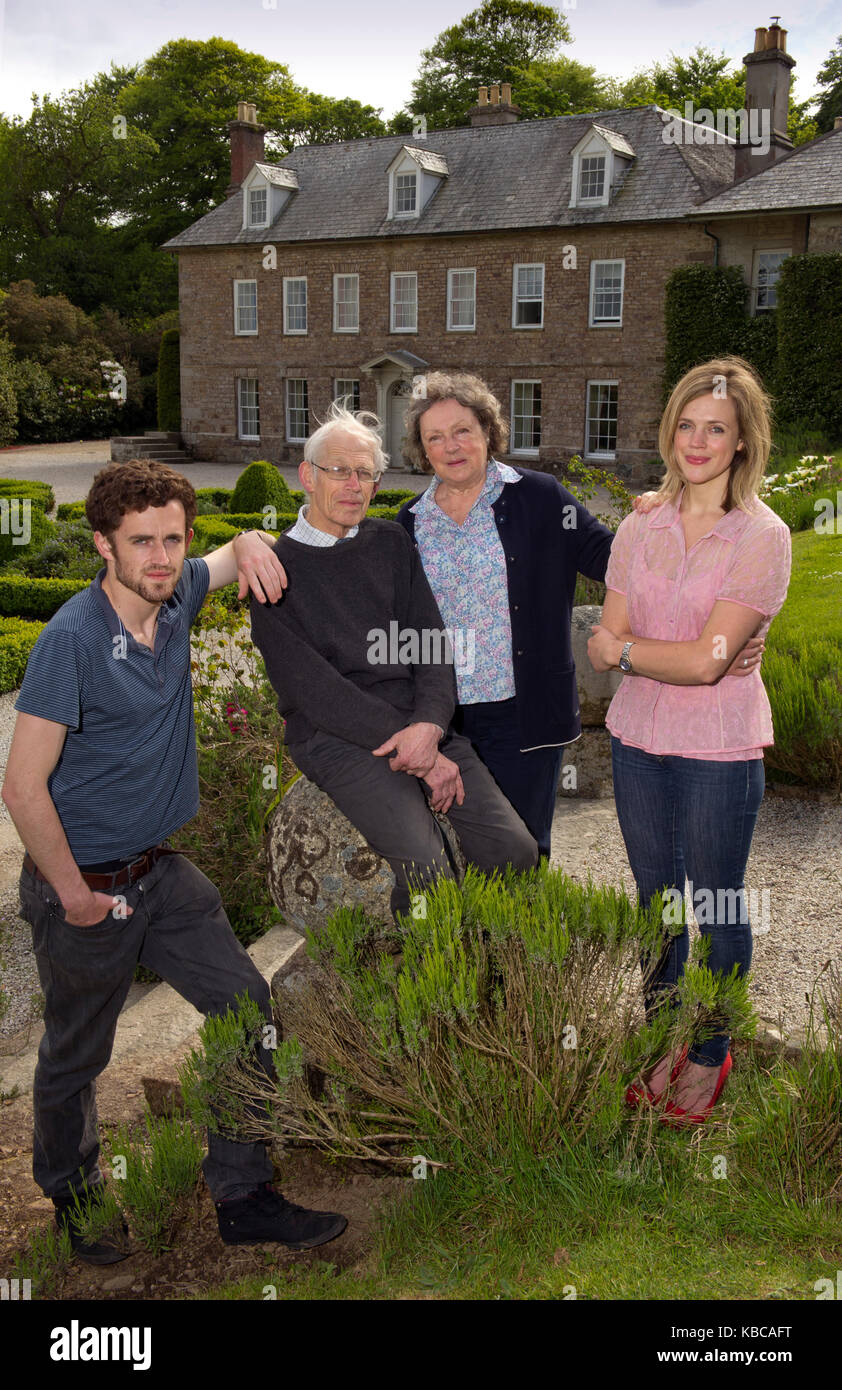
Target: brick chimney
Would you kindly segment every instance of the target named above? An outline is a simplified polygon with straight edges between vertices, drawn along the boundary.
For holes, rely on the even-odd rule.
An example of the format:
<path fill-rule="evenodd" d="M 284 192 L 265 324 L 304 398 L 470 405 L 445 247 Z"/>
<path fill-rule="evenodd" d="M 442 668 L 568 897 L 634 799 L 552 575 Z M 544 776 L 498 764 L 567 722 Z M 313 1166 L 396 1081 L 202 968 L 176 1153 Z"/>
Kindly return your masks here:
<path fill-rule="evenodd" d="M 743 58 L 746 69 L 746 109 L 749 115 L 749 126 L 735 152 L 735 180 L 756 173 L 775 162 L 794 148 L 787 134 L 787 127 L 791 74 L 796 61 L 786 53 L 786 31 L 779 26 L 778 17 L 774 17 L 768 29 L 763 27 L 756 29 L 754 51 Z M 767 135 L 769 147 L 765 149 Z"/>
<path fill-rule="evenodd" d="M 513 104 L 511 98 L 511 83 L 502 83 L 479 87 L 478 104 L 468 111 L 472 126 L 504 125 L 514 123 L 518 120 L 520 108 Z"/>
<path fill-rule="evenodd" d="M 226 190 L 226 197 L 230 197 L 240 188 L 244 179 L 254 164 L 264 159 L 264 138 L 267 128 L 257 122 L 256 104 L 242 100 L 237 105 L 237 118 L 229 123 L 231 155 L 231 182 Z"/>

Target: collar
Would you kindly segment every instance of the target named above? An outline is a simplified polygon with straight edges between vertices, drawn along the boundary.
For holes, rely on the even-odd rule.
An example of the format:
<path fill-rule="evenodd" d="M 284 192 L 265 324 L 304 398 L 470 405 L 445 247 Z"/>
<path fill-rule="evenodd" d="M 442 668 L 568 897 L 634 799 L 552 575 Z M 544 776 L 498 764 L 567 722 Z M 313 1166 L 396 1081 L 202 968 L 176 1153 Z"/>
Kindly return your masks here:
<path fill-rule="evenodd" d="M 492 458 L 488 464 L 485 483 L 478 498 L 491 491 L 499 482 L 505 483 L 516 483 L 522 481 L 522 474 L 518 473 L 512 466 L 502 463 Z M 418 502 L 411 507 L 410 511 L 415 514 L 425 511 L 434 503 L 434 494 L 441 480 L 435 475 L 430 485 L 422 494 Z"/>
<path fill-rule="evenodd" d="M 359 524 L 352 527 L 344 537 L 337 537 L 311 525 L 307 519 L 308 504 L 304 503 L 299 509 L 298 519 L 292 528 L 286 533 L 288 537 L 301 543 L 324 548 L 330 547 L 340 541 L 350 539 L 356 536 L 359 530 Z"/>
<path fill-rule="evenodd" d="M 707 534 L 732 542 L 736 541 L 750 523 L 751 517 L 749 513 L 735 507 L 725 514 Z M 648 521 L 651 529 L 666 529 L 680 523 L 680 508 L 685 490 L 683 486 L 675 501 L 661 505 L 649 514 Z"/>

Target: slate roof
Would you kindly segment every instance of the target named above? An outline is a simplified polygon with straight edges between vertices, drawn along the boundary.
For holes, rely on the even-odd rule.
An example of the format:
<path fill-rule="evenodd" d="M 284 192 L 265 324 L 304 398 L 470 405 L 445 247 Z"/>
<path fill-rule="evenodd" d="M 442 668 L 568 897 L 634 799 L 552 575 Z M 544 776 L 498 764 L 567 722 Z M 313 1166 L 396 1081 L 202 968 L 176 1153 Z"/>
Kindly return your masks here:
<path fill-rule="evenodd" d="M 427 148 L 445 160 L 449 171 L 417 219 L 388 220 L 388 167 L 406 142 L 401 135 L 295 148 L 279 165 L 297 171 L 299 185 L 271 227 L 242 229 L 242 200 L 239 192 L 166 243 L 167 250 L 206 246 L 400 237 L 684 219 L 697 203 L 733 183 L 734 145 L 722 137 L 708 147 L 666 144 L 660 108 L 650 106 L 502 125 L 427 132 Z M 573 148 L 595 124 L 632 148 L 634 155 L 607 207 L 570 208 Z"/>
<path fill-rule="evenodd" d="M 447 175 L 449 171 L 446 159 L 438 154 L 412 146 L 403 146 L 404 150 L 411 155 L 420 168 L 433 173 Z"/>
<path fill-rule="evenodd" d="M 842 128 L 828 133 L 807 145 L 799 147 L 772 165 L 743 179 L 732 188 L 709 198 L 694 211 L 695 215 L 708 217 L 749 212 L 830 207 L 842 207 Z"/>
<path fill-rule="evenodd" d="M 298 183 L 295 171 L 282 165 L 271 165 L 258 162 L 251 168 L 257 168 L 271 184 L 285 188 L 298 188 Z"/>
<path fill-rule="evenodd" d="M 594 122 L 593 129 L 599 133 L 610 147 L 620 154 L 627 157 L 634 157 L 635 152 L 623 135 L 613 131 Z"/>

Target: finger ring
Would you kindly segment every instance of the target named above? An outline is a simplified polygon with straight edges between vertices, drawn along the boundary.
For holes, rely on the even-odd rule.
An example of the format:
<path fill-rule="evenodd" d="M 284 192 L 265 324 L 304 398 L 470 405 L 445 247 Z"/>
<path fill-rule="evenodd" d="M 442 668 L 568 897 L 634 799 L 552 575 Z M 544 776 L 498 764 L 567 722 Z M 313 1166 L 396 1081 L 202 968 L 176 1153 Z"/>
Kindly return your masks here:
<path fill-rule="evenodd" d="M 742 664 L 744 668 L 748 666 L 748 659 L 744 659 Z"/>

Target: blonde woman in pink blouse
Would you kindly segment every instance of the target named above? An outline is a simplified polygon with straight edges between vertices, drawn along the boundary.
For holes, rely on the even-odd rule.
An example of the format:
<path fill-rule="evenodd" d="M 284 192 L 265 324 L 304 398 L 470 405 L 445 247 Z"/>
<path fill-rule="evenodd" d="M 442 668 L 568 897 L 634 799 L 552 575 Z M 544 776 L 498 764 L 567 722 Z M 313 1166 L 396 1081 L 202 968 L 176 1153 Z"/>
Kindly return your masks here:
<path fill-rule="evenodd" d="M 756 496 L 771 446 L 769 401 L 751 367 L 733 356 L 693 368 L 674 388 L 660 425 L 659 448 L 668 470 L 658 496 L 663 505 L 627 516 L 619 527 L 608 564 L 602 623 L 594 627 L 588 650 L 595 670 L 621 669 L 625 676 L 608 710 L 617 814 L 642 904 L 666 888 L 683 897 L 687 878 L 700 929 L 710 945 L 706 964 L 715 973 L 744 975 L 750 966 L 752 941 L 745 900 L 744 873 L 764 786 L 763 747 L 773 742 L 770 704 L 758 669 L 739 680 L 732 672 L 748 639 L 764 636 L 785 599 L 792 560 L 788 527 Z M 630 1091 L 629 1100 L 668 1098 L 661 1118 L 674 1123 L 703 1122 L 717 1099 L 731 1069 L 730 1036 L 723 1031 L 663 1059 Z M 643 961 L 647 1013 L 671 999 L 689 953 L 686 925 L 682 935 L 667 938 L 659 961 Z"/>

